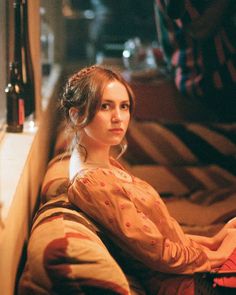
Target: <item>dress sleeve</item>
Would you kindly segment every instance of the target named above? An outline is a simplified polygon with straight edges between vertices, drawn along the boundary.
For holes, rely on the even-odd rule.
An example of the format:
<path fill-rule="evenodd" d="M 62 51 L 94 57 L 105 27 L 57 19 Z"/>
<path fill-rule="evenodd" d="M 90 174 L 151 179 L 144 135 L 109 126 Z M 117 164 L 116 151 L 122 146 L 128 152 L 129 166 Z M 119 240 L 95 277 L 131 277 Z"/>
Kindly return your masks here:
<path fill-rule="evenodd" d="M 175 273 L 190 274 L 197 271 L 206 271 L 210 270 L 210 265 L 206 255 L 200 245 L 190 240 L 187 246 L 182 241 L 173 241 L 162 235 L 161 224 L 156 224 L 145 215 L 142 211 L 138 210 L 125 191 L 121 186 L 115 186 L 105 180 L 98 179 L 89 174 L 87 177 L 76 177 L 69 187 L 68 192 L 69 200 L 87 214 L 109 231 L 114 240 L 127 252 L 150 268 L 154 270 L 171 273 Z"/>

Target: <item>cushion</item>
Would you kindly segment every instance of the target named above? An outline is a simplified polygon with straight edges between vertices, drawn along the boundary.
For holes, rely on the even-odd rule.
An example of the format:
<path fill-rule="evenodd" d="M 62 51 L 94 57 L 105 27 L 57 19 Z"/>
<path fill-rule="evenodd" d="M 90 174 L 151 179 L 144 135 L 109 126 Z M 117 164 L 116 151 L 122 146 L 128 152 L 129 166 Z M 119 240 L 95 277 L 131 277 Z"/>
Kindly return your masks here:
<path fill-rule="evenodd" d="M 100 238 L 98 236 L 98 228 L 84 214 L 73 207 L 68 201 L 66 194 L 62 194 L 42 206 L 39 210 L 34 221 L 28 245 L 27 262 L 24 273 L 20 280 L 19 291 L 19 295 L 38 294 L 127 294 L 131 294 L 128 282 L 124 274 L 119 266 L 110 254 Z"/>
<path fill-rule="evenodd" d="M 236 175 L 236 124 L 219 124 L 181 123 L 167 123 L 165 124 L 152 121 L 137 121 L 133 120 L 130 125 L 127 136 L 129 147 L 126 157 L 127 161 L 132 164 L 147 164 L 170 165 L 186 165 L 207 164 L 216 163 L 228 170 L 232 173 Z"/>
<path fill-rule="evenodd" d="M 44 203 L 49 200 L 65 192 L 66 192 L 69 180 L 69 164 L 70 154 L 64 154 L 59 154 L 52 159 L 49 163 L 44 177 L 41 189 L 41 199 L 42 203 Z"/>
<path fill-rule="evenodd" d="M 195 197 L 197 193 L 204 191 L 210 193 L 210 191 L 222 189 L 236 185 L 236 176 L 219 166 L 214 164 L 205 165 L 197 166 L 175 166 L 153 165 L 127 165 L 126 163 L 126 168 L 132 173 L 136 176 L 146 181 L 152 185 L 159 193 L 162 197 L 183 196 L 189 199 L 191 195 Z"/>
<path fill-rule="evenodd" d="M 60 124 L 58 126 L 56 132 L 56 140 L 54 144 L 53 152 L 53 156 L 55 156 L 59 154 L 62 154 L 66 152 L 70 152 L 70 149 L 72 141 L 74 137 L 74 134 L 72 130 L 66 121 L 67 120 L 62 120 Z"/>

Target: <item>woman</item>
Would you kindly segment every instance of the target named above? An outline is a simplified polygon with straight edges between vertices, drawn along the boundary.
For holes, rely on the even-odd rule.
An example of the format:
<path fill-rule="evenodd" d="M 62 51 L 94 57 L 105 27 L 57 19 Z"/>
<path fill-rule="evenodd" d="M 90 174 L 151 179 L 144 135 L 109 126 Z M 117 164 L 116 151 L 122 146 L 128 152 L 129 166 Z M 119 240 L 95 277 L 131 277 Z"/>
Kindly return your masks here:
<path fill-rule="evenodd" d="M 129 124 L 134 105 L 134 99 L 132 91 L 121 75 L 101 66 L 93 66 L 84 69 L 72 76 L 67 82 L 61 104 L 67 118 L 75 131 L 75 144 L 70 161 L 70 177 L 71 181 L 68 190 L 68 194 L 70 201 L 84 211 L 106 230 L 113 241 L 129 256 L 138 261 L 149 270 L 155 275 L 155 284 L 148 284 L 147 271 L 144 275 L 149 294 L 160 294 L 161 287 L 163 292 L 163 277 L 157 272 L 168 273 L 167 278 L 172 274 L 192 274 L 196 272 L 210 271 L 222 266 L 236 247 L 236 219 L 231 220 L 214 238 L 185 235 L 178 223 L 170 216 L 166 207 L 159 195 L 149 184 L 133 176 L 127 171 L 111 156 L 112 148 L 122 144 Z"/>

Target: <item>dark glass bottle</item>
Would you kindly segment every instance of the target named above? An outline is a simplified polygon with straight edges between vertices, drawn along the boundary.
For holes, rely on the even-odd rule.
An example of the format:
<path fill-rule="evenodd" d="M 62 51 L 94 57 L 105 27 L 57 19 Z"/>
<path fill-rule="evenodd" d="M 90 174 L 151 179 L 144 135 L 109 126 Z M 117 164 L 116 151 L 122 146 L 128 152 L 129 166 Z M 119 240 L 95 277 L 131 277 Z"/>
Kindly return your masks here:
<path fill-rule="evenodd" d="M 16 0 L 13 2 L 14 16 L 14 62 L 10 64 L 9 70 L 10 72 L 9 82 L 5 90 L 6 94 L 7 104 L 7 132 L 23 132 L 23 126 L 25 114 L 24 107 L 25 104 L 24 99 L 24 92 L 22 70 L 22 22 L 21 24 L 22 17 L 21 4 L 21 0 Z"/>
<path fill-rule="evenodd" d="M 28 9 L 27 0 L 22 0 L 22 62 L 23 78 L 24 88 L 25 110 L 25 115 L 27 116 L 35 112 L 35 96 L 34 75 L 33 67 L 30 48 L 29 34 L 28 27 Z"/>
<path fill-rule="evenodd" d="M 15 63 L 11 63 L 10 66 L 10 80 L 5 90 L 6 95 L 7 99 L 7 131 L 10 132 L 22 132 L 23 130 L 24 118 L 25 117 L 24 110 L 24 104 L 22 84 L 20 79 L 19 64 Z"/>
<path fill-rule="evenodd" d="M 13 4 L 14 12 L 14 63 L 18 64 L 17 65 L 18 71 L 18 75 L 21 83 L 23 84 L 22 65 L 22 17 L 21 4 L 21 0 L 15 0 Z"/>

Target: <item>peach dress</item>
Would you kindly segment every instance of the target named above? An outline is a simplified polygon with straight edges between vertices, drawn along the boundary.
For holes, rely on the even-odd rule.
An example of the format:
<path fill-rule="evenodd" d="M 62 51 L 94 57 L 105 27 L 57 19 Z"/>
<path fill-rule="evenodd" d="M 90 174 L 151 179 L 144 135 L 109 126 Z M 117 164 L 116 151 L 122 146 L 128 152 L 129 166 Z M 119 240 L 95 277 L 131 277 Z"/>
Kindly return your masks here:
<path fill-rule="evenodd" d="M 191 274 L 210 270 L 210 264 L 202 246 L 187 237 L 183 232 L 176 220 L 170 216 L 166 207 L 156 190 L 146 182 L 129 174 L 127 179 L 118 177 L 112 169 L 104 168 L 93 168 L 80 171 L 71 181 L 68 190 L 69 200 L 109 232 L 111 239 L 116 242 L 123 251 L 127 253 L 150 269 L 159 272 L 173 274 Z M 122 171 L 128 172 L 115 160 L 111 158 L 111 163 Z"/>

